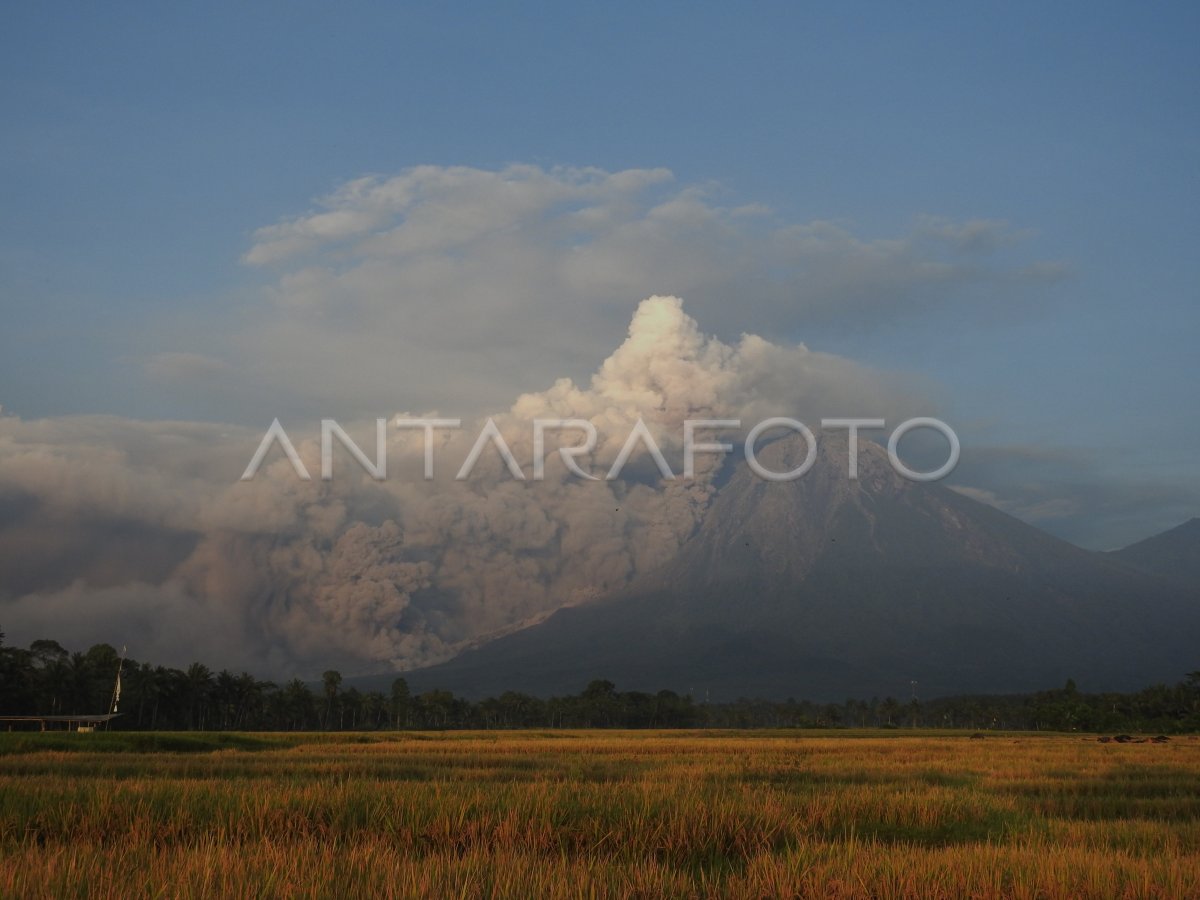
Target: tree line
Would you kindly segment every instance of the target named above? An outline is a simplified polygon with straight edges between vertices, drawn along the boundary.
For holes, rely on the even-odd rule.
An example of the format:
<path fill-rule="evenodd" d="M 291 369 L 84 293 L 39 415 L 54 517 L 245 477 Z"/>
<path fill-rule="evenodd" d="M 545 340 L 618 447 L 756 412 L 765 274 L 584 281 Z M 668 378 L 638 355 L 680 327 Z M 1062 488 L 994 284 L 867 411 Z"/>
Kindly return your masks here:
<path fill-rule="evenodd" d="M 546 699 L 510 691 L 475 702 L 440 689 L 413 695 L 403 677 L 395 678 L 389 692 L 344 687 L 340 672 L 326 671 L 319 684 L 293 679 L 281 684 L 226 670 L 215 672 L 198 661 L 180 670 L 125 658 L 108 644 L 96 644 L 85 652 L 70 652 L 52 639 L 35 640 L 27 649 L 5 646 L 0 631 L 0 715 L 88 715 L 109 712 L 118 665 L 121 669 L 120 717 L 109 726 L 121 730 L 332 730 L 550 728 L 945 728 L 1106 732 L 1133 731 L 1174 733 L 1200 731 L 1200 670 L 1173 686 L 1155 685 L 1133 693 L 1083 693 L 1069 680 L 1063 688 L 1026 694 L 947 697 L 923 702 L 890 697 L 829 703 L 744 699 L 728 702 L 701 703 L 672 691 L 619 691 L 610 680 L 594 680 L 580 694 Z"/>

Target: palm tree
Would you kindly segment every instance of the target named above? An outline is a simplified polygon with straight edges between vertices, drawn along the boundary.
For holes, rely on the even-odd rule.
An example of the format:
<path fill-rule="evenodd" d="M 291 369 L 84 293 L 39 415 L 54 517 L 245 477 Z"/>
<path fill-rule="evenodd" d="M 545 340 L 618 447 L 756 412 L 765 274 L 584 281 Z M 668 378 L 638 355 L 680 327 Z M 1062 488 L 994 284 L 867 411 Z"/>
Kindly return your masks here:
<path fill-rule="evenodd" d="M 398 729 L 408 724 L 411 702 L 411 695 L 406 679 L 399 677 L 393 681 L 391 688 L 391 712 L 393 720 L 393 727 Z"/>
<path fill-rule="evenodd" d="M 893 728 L 896 724 L 894 720 L 900 709 L 900 705 L 895 698 L 888 696 L 884 700 L 881 706 L 880 710 L 886 721 L 886 726 Z"/>
<path fill-rule="evenodd" d="M 258 722 L 263 715 L 264 699 L 267 691 L 275 687 L 272 682 L 258 681 L 253 675 L 244 672 L 236 678 L 237 706 L 234 727 L 240 729 L 248 728 L 248 723 Z"/>
<path fill-rule="evenodd" d="M 185 682 L 188 700 L 188 729 L 204 728 L 206 705 L 213 688 L 212 672 L 204 665 L 197 661 L 190 665 L 185 674 Z"/>
<path fill-rule="evenodd" d="M 91 671 L 88 659 L 83 653 L 73 652 L 66 664 L 67 676 L 68 704 L 73 715 L 86 714 L 94 712 L 90 707 L 91 683 Z"/>
<path fill-rule="evenodd" d="M 308 724 L 312 711 L 314 699 L 312 693 L 306 685 L 296 677 L 285 687 L 284 694 L 286 699 L 285 708 L 290 720 L 289 727 L 292 731 L 300 729 Z"/>
<path fill-rule="evenodd" d="M 342 680 L 341 674 L 335 670 L 326 670 L 322 676 L 323 686 L 327 701 L 324 728 L 330 730 L 332 719 L 332 712 Z"/>
<path fill-rule="evenodd" d="M 31 656 L 38 665 L 38 678 L 42 704 L 53 714 L 57 714 L 61 709 L 63 695 L 69 687 L 67 662 L 71 656 L 57 641 L 42 639 L 33 642 L 30 646 Z"/>
<path fill-rule="evenodd" d="M 348 712 L 350 716 L 350 729 L 356 731 L 359 727 L 359 721 L 361 717 L 363 698 L 360 692 L 355 687 L 351 687 L 341 696 L 339 729 L 344 729 L 346 724 L 345 720 Z"/>
<path fill-rule="evenodd" d="M 363 698 L 364 726 L 369 722 L 372 729 L 377 730 L 382 726 L 387 712 L 387 701 L 383 694 L 377 691 L 370 691 Z"/>
<path fill-rule="evenodd" d="M 238 697 L 239 687 L 236 677 L 228 669 L 224 669 L 216 675 L 213 691 L 213 709 L 216 715 L 215 727 L 222 730 L 232 727 L 238 704 Z"/>

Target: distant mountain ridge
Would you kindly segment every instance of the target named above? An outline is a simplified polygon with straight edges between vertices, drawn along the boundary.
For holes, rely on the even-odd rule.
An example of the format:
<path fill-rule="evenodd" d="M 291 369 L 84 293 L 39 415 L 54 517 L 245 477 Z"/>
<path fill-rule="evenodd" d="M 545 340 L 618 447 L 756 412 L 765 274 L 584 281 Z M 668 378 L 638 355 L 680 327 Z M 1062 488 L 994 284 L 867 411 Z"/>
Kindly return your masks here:
<path fill-rule="evenodd" d="M 1169 530 L 1108 554 L 1113 558 L 1136 569 L 1183 583 L 1193 585 L 1200 583 L 1200 518 L 1193 518 L 1187 522 Z"/>
<path fill-rule="evenodd" d="M 1182 558 L 1193 524 L 1183 536 L 1128 556 L 1088 552 L 938 484 L 916 484 L 895 474 L 882 447 L 861 444 L 858 481 L 847 478 L 846 444 L 825 434 L 814 469 L 793 483 L 772 483 L 756 477 L 742 461 L 718 492 L 702 523 L 673 560 L 617 595 L 588 605 L 560 610 L 538 624 L 464 652 L 444 664 L 404 674 L 415 690 L 442 688 L 473 697 L 515 690 L 541 695 L 577 692 L 593 678 L 608 678 L 624 689 L 655 690 L 666 688 L 716 700 L 750 696 L 836 700 L 854 697 L 1024 691 L 1060 685 L 1069 677 L 1090 690 L 1132 688 L 1158 681 L 1173 682 L 1200 666 L 1200 604 L 1195 584 L 1159 577 L 1138 561 Z M 774 442 L 759 452 L 766 467 L 780 472 L 798 465 L 806 448 L 799 438 Z"/>

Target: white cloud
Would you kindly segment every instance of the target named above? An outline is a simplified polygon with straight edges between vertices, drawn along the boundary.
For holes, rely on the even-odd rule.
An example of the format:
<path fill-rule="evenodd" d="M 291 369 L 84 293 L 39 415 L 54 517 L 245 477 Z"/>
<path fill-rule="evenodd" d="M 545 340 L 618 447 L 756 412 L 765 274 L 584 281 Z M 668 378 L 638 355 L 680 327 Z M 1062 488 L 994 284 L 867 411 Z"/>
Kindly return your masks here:
<path fill-rule="evenodd" d="M 619 338 L 635 299 L 655 294 L 687 296 L 690 310 L 727 341 L 747 331 L 778 339 L 820 328 L 869 329 L 954 303 L 1010 305 L 1012 287 L 1062 277 L 1059 264 L 1014 257 L 1025 233 L 991 220 L 956 221 L 923 215 L 901 234 L 866 238 L 844 222 L 783 222 L 760 203 L 724 204 L 718 187 L 675 184 L 667 169 L 619 171 L 513 165 L 497 170 L 422 165 L 393 176 L 354 179 L 317 203 L 315 210 L 257 230 L 244 261 L 267 269 L 274 280 L 257 305 L 240 311 L 219 345 L 187 348 L 200 355 L 230 360 L 237 372 L 237 391 L 228 390 L 230 417 L 245 421 L 307 408 L 312 415 L 369 416 L 389 408 L 438 406 L 476 413 L 565 374 L 583 378 Z M 155 364 L 174 371 L 189 362 L 177 353 Z"/>

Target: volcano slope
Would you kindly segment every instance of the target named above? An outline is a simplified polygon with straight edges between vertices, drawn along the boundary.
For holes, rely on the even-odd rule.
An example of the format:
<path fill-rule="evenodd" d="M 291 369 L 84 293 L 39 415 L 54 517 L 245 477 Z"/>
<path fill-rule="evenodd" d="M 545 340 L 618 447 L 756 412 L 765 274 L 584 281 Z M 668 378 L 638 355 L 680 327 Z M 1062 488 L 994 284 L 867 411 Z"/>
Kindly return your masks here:
<path fill-rule="evenodd" d="M 915 680 L 921 696 L 983 692 L 1016 692 L 1061 686 L 1070 677 L 1086 690 L 1129 689 L 1160 681 L 1173 682 L 1200 666 L 1200 604 L 1196 587 L 1137 570 L 1117 557 L 1083 550 L 937 483 L 915 483 L 897 475 L 881 446 L 861 443 L 857 480 L 848 478 L 846 440 L 824 435 L 812 470 L 786 483 L 764 481 L 738 460 L 695 531 L 672 560 L 614 597 L 558 611 L 543 622 L 465 652 L 441 665 L 404 674 L 416 691 L 440 687 L 471 698 L 515 690 L 542 696 L 578 692 L 592 679 L 606 678 L 625 690 L 672 690 L 718 701 L 745 696 L 826 700 L 888 695 L 906 698 Z M 798 436 L 760 447 L 759 459 L 771 471 L 788 471 L 803 461 L 807 447 Z"/>

